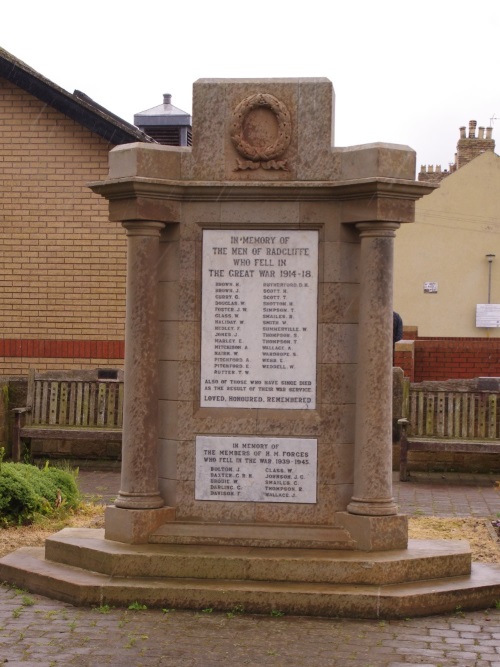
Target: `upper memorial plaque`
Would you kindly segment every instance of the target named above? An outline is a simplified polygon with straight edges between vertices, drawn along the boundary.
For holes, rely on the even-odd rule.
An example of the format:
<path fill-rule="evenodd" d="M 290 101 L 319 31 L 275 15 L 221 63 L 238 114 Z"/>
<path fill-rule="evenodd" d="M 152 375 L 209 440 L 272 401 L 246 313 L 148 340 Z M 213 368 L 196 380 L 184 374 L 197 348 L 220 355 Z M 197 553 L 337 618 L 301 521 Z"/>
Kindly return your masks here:
<path fill-rule="evenodd" d="M 309 230 L 266 231 L 256 230 L 203 230 L 202 318 L 201 387 L 201 406 L 296 409 L 312 409 L 316 407 L 316 356 L 318 257 L 318 232 Z"/>

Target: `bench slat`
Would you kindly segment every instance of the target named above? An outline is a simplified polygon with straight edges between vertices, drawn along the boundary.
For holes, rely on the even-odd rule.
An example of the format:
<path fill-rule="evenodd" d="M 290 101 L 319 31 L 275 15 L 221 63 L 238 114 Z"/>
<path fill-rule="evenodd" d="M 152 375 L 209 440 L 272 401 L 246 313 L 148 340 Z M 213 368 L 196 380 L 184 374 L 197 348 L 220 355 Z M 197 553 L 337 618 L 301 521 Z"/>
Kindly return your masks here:
<path fill-rule="evenodd" d="M 460 432 L 461 410 L 461 405 L 460 396 L 454 394 L 453 401 L 453 426 L 452 437 L 456 438 L 460 437 Z"/>
<path fill-rule="evenodd" d="M 434 395 L 428 394 L 426 399 L 425 406 L 426 413 L 425 416 L 425 434 L 430 435 L 434 433 Z"/>
<path fill-rule="evenodd" d="M 68 419 L 67 421 L 68 425 L 73 426 L 75 425 L 75 417 L 76 395 L 76 382 L 70 382 L 69 385 L 69 404 Z"/>
<path fill-rule="evenodd" d="M 488 408 L 489 412 L 488 429 L 488 438 L 496 438 L 496 423 L 497 401 L 497 396 L 491 393 L 488 397 Z"/>
<path fill-rule="evenodd" d="M 437 409 L 436 430 L 438 435 L 443 436 L 445 435 L 445 415 L 446 409 L 445 392 L 438 392 L 437 397 Z"/>
<path fill-rule="evenodd" d="M 475 408 L 476 406 L 476 399 L 475 395 L 469 395 L 468 418 L 468 425 L 467 438 L 474 438 L 476 434 L 476 426 L 475 428 L 476 420 L 475 416 L 476 414 Z"/>
<path fill-rule="evenodd" d="M 114 427 L 116 424 L 115 408 L 116 404 L 116 385 L 115 384 L 107 386 L 107 397 L 106 420 L 106 425 L 109 427 Z"/>
<path fill-rule="evenodd" d="M 117 426 L 122 429 L 123 423 L 123 408 L 124 390 L 124 386 L 122 382 L 119 385 L 118 393 L 117 416 Z"/>
<path fill-rule="evenodd" d="M 82 426 L 89 426 L 89 416 L 90 394 L 90 385 L 87 381 L 83 385 L 83 399 L 82 412 L 82 416 L 81 420 Z"/>
<path fill-rule="evenodd" d="M 77 382 L 76 391 L 76 397 L 75 420 L 75 425 L 79 427 L 82 423 L 82 417 L 83 395 L 83 382 Z"/>
<path fill-rule="evenodd" d="M 88 422 L 89 426 L 96 426 L 96 388 L 95 383 L 91 383 L 89 389 L 90 387 L 90 396 L 88 418 Z"/>
<path fill-rule="evenodd" d="M 36 423 L 40 423 L 42 418 L 41 416 L 42 412 L 42 384 L 38 381 L 34 386 L 34 409 L 27 423 L 32 423 L 33 421 Z M 29 406 L 29 400 L 28 403 Z"/>
<path fill-rule="evenodd" d="M 22 438 L 29 439 L 60 439 L 83 440 L 104 440 L 117 441 L 121 440 L 122 434 L 121 429 L 109 429 L 87 428 L 82 430 L 69 428 L 70 427 L 62 428 L 49 426 L 47 427 L 23 427 L 20 432 Z"/>
<path fill-rule="evenodd" d="M 56 382 L 50 382 L 49 417 L 49 424 L 56 424 L 58 415 L 57 412 L 58 397 L 59 391 L 59 384 Z"/>
<path fill-rule="evenodd" d="M 486 437 L 486 424 L 487 404 L 485 395 L 481 395 L 479 398 L 478 417 L 478 435 L 481 437 Z"/>
<path fill-rule="evenodd" d="M 417 399 L 417 434 L 423 434 L 424 432 L 424 392 L 419 392 Z"/>
<path fill-rule="evenodd" d="M 102 427 L 105 423 L 106 401 L 106 385 L 100 383 L 97 390 L 98 396 L 97 425 Z"/>
<path fill-rule="evenodd" d="M 447 400 L 446 400 L 448 411 L 446 422 L 447 427 L 446 430 L 446 435 L 453 435 L 453 392 L 448 392 Z"/>
<path fill-rule="evenodd" d="M 412 438 L 408 440 L 407 451 L 445 451 L 475 453 L 500 453 L 500 441 L 456 440 L 450 440 L 446 439 L 442 440 L 436 439 L 429 440 Z"/>
<path fill-rule="evenodd" d="M 59 404 L 58 419 L 57 424 L 63 426 L 67 424 L 67 418 L 68 396 L 68 382 L 61 382 L 59 386 Z"/>

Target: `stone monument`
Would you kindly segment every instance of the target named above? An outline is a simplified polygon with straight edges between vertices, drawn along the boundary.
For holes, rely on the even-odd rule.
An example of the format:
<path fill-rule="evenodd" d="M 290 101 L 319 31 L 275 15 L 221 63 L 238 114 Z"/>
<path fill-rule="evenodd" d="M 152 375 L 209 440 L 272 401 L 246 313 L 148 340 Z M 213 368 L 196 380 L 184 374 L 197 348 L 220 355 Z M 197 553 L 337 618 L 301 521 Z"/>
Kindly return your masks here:
<path fill-rule="evenodd" d="M 500 574 L 488 572 L 488 587 L 471 577 L 470 551 L 464 542 L 408 542 L 407 518 L 399 513 L 392 494 L 392 282 L 394 237 L 401 223 L 413 222 L 414 202 L 433 188 L 415 181 L 415 153 L 406 146 L 378 143 L 341 149 L 333 146 L 333 87 L 327 79 L 202 79 L 194 84 L 193 149 L 145 144 L 122 145 L 110 152 L 109 179 L 90 186 L 109 201 L 110 221 L 122 223 L 128 238 L 126 344 L 122 479 L 115 505 L 106 509 L 105 531 L 64 530 L 47 541 L 44 554 L 18 554 L 0 561 L 1 577 L 75 601 L 117 603 L 131 599 L 171 606 L 229 608 L 236 603 L 255 613 L 277 608 L 290 613 L 405 616 L 489 603 L 500 595 Z"/>

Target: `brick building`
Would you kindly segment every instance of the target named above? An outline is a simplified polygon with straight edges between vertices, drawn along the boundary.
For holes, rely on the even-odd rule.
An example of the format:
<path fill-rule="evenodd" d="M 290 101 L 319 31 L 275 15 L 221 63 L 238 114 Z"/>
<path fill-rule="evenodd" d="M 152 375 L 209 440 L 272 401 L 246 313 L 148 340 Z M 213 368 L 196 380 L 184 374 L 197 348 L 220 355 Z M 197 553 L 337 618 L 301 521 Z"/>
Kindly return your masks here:
<path fill-rule="evenodd" d="M 423 168 L 418 180 L 439 184 L 436 190 L 415 204 L 415 223 L 402 226 L 395 237 L 394 307 L 403 317 L 406 340 L 397 345 L 395 361 L 414 381 L 464 379 L 482 376 L 500 376 L 500 327 L 485 327 L 476 321 L 477 304 L 500 304 L 500 159 L 494 152 L 495 145 L 491 128 L 480 128 L 476 137 L 476 121 L 470 121 L 468 134 L 461 127 L 454 164 L 449 172 L 443 172 L 436 168 Z"/>
<path fill-rule="evenodd" d="M 110 113 L 79 92 L 71 94 L 51 82 L 4 50 L 0 49 L 0 328 L 0 375 L 25 374 L 29 367 L 60 369 L 121 365 L 123 356 L 126 255 L 126 239 L 120 224 L 108 222 L 107 202 L 87 188 L 87 183 L 107 177 L 109 150 L 118 144 L 153 141 L 148 135 Z"/>
<path fill-rule="evenodd" d="M 493 152 L 495 148 L 495 142 L 492 136 L 493 127 L 481 127 L 477 128 L 477 120 L 470 120 L 468 136 L 466 133 L 466 125 L 459 128 L 460 134 L 454 159 L 449 165 L 448 169 L 443 170 L 441 165 L 422 165 L 418 178 L 419 181 L 438 184 L 445 178 L 452 174 L 478 156 L 487 151 Z M 479 131 L 476 137 L 476 127 Z"/>

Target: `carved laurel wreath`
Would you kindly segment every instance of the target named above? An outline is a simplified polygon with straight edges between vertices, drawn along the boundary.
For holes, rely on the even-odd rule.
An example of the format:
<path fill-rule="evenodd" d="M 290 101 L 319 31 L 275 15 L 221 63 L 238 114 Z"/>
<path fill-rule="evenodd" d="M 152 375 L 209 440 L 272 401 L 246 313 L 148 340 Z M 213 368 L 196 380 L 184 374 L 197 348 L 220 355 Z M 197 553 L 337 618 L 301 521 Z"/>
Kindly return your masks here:
<path fill-rule="evenodd" d="M 290 114 L 286 106 L 279 100 L 271 94 L 259 93 L 250 96 L 241 101 L 234 110 L 231 125 L 231 139 L 238 153 L 254 164 L 250 164 L 238 161 L 238 169 L 255 169 L 259 167 L 278 169 L 287 169 L 285 162 L 273 162 L 287 150 L 291 140 L 291 125 Z M 249 113 L 257 108 L 267 108 L 274 114 L 278 123 L 278 136 L 273 143 L 263 147 L 257 147 L 246 141 L 243 135 L 244 122 Z M 261 162 L 265 164 L 256 164 Z"/>

